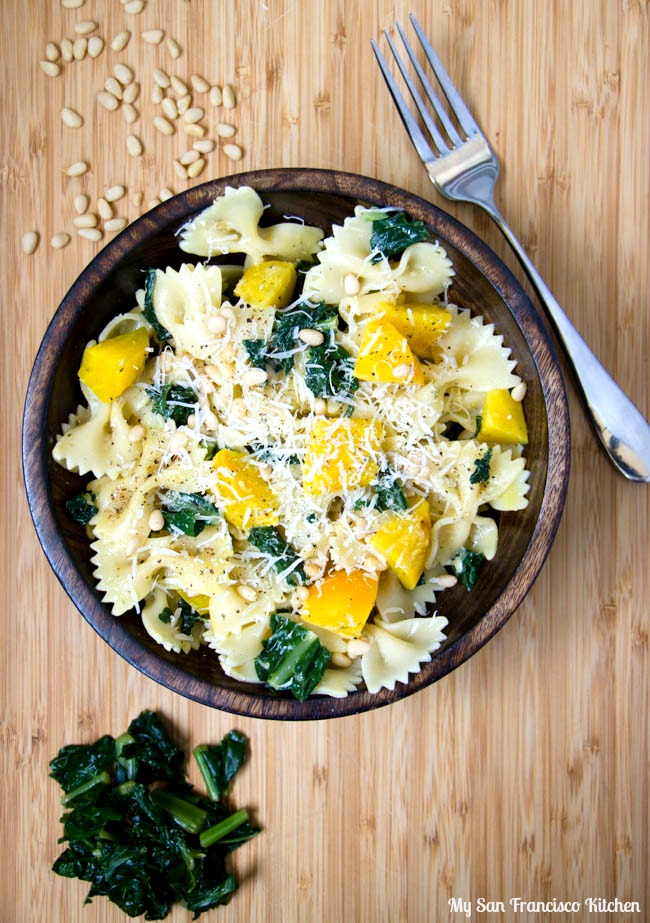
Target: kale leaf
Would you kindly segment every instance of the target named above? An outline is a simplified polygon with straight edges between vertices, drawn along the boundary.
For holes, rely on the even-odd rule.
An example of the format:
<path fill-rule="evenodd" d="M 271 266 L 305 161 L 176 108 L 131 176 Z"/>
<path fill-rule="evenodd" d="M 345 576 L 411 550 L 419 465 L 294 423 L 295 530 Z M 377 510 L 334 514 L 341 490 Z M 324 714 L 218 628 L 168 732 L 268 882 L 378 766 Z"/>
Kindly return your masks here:
<path fill-rule="evenodd" d="M 378 262 L 384 257 L 388 259 L 398 256 L 411 244 L 429 240 L 429 234 L 423 222 L 415 219 L 409 219 L 404 212 L 396 212 L 372 221 L 372 229 L 370 237 L 370 248 L 374 255 L 371 259 L 372 263 Z"/>
<path fill-rule="evenodd" d="M 140 782 L 150 782 L 156 780 L 181 780 L 184 755 L 171 741 L 159 716 L 150 710 L 145 710 L 129 724 L 127 733 L 133 740 L 123 747 L 121 753 L 123 758 L 137 760 L 136 780 Z"/>
<path fill-rule="evenodd" d="M 194 390 L 190 387 L 172 383 L 168 383 L 159 389 L 152 387 L 145 389 L 152 400 L 152 408 L 154 412 L 160 415 L 165 419 L 171 419 L 179 426 L 187 424 L 190 415 L 194 413 L 198 399 Z"/>
<path fill-rule="evenodd" d="M 57 755 L 49 764 L 50 774 L 59 784 L 67 795 L 82 788 L 106 771 L 113 763 L 115 759 L 115 739 L 109 735 L 105 735 L 90 745 L 69 745 L 62 748 Z"/>
<path fill-rule="evenodd" d="M 254 661 L 256 673 L 259 679 L 272 689 L 279 691 L 289 691 L 300 701 L 305 700 L 319 683 L 331 658 L 329 650 L 321 644 L 316 634 L 293 620 L 279 613 L 274 613 L 270 620 L 272 635 L 263 642 L 262 651 Z"/>
<path fill-rule="evenodd" d="M 159 321 L 155 312 L 153 300 L 157 271 L 156 269 L 150 269 L 146 271 L 145 284 L 145 289 L 143 309 L 143 315 L 152 327 L 156 336 L 161 341 L 169 340 L 171 336 L 169 332 Z"/>
<path fill-rule="evenodd" d="M 317 398 L 326 398 L 330 397 L 344 399 L 359 388 L 359 381 L 354 375 L 354 360 L 344 347 L 334 343 L 332 339 L 308 350 L 305 371 L 305 382 L 307 386 Z"/>
<path fill-rule="evenodd" d="M 453 558 L 451 565 L 455 574 L 467 591 L 471 591 L 474 587 L 477 581 L 481 567 L 486 557 L 480 552 L 474 552 L 468 549 L 464 548 Z"/>
<path fill-rule="evenodd" d="M 203 495 L 196 493 L 185 493 L 172 490 L 168 490 L 162 496 L 162 511 L 166 529 L 177 531 L 192 537 L 198 536 L 207 525 L 212 525 L 219 521 L 221 517 L 220 510 Z"/>
<path fill-rule="evenodd" d="M 204 744 L 194 748 L 193 755 L 197 762 L 211 799 L 217 803 L 227 793 L 231 781 L 241 766 L 246 756 L 247 741 L 243 734 L 236 731 L 230 731 L 225 735 L 220 744 L 212 745 Z"/>
<path fill-rule="evenodd" d="M 314 305 L 303 303 L 288 311 L 277 312 L 273 333 L 266 347 L 266 360 L 276 372 L 281 371 L 288 374 L 293 367 L 295 351 L 299 346 L 303 345 L 299 338 L 299 332 L 303 329 L 315 329 L 325 334 L 337 329 L 339 318 L 337 306 L 321 303 Z"/>
<path fill-rule="evenodd" d="M 242 341 L 252 365 L 258 368 L 265 369 L 267 358 L 267 344 L 265 340 L 261 339 L 244 339 Z"/>
<path fill-rule="evenodd" d="M 249 542 L 262 552 L 274 559 L 274 567 L 277 572 L 283 575 L 289 568 L 293 568 L 286 578 L 287 582 L 293 585 L 306 583 L 307 580 L 302 560 L 293 547 L 285 541 L 277 527 L 273 526 L 260 526 L 250 529 L 248 536 Z"/>
<path fill-rule="evenodd" d="M 97 507 L 94 503 L 94 496 L 88 492 L 83 492 L 69 499 L 65 503 L 65 507 L 68 514 L 74 521 L 86 526 L 89 522 L 98 511 Z"/>
<path fill-rule="evenodd" d="M 490 463 L 493 450 L 491 446 L 482 456 L 476 459 L 474 468 L 470 476 L 470 484 L 478 484 L 488 482 L 490 475 Z"/>
<path fill-rule="evenodd" d="M 389 510 L 403 511 L 408 508 L 408 503 L 395 473 L 390 467 L 383 467 L 379 472 L 373 486 L 376 496 L 376 507 L 377 511 L 382 512 Z"/>

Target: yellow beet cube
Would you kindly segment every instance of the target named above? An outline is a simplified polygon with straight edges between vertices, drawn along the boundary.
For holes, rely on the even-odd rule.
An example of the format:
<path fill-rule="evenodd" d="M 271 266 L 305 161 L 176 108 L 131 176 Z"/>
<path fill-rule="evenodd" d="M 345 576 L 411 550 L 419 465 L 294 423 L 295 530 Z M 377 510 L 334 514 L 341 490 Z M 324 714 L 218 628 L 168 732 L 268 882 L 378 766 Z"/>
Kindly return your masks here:
<path fill-rule="evenodd" d="M 262 526 L 277 525 L 279 521 L 278 512 L 279 504 L 277 498 L 255 464 L 248 460 L 246 453 L 223 449 L 214 456 L 213 465 L 216 472 L 216 482 L 215 487 L 225 519 L 232 525 L 240 529 Z"/>
<path fill-rule="evenodd" d="M 378 530 L 369 542 L 384 558 L 406 589 L 411 590 L 416 586 L 425 566 L 431 542 L 431 525 L 429 505 L 426 500 L 422 500 L 405 512 L 389 512 L 385 514 Z"/>
<path fill-rule="evenodd" d="M 359 380 L 421 385 L 423 381 L 422 367 L 413 353 L 405 336 L 391 323 L 380 320 L 368 322 L 366 328 L 353 373 Z"/>
<path fill-rule="evenodd" d="M 248 304 L 255 307 L 278 308 L 284 308 L 291 302 L 296 282 L 296 270 L 293 263 L 282 261 L 267 261 L 252 265 L 244 271 L 234 291 L 236 295 Z"/>
<path fill-rule="evenodd" d="M 210 598 L 208 595 L 202 594 L 192 596 L 181 590 L 177 590 L 178 595 L 198 613 L 201 615 L 205 615 L 209 614 L 210 602 Z"/>
<path fill-rule="evenodd" d="M 306 492 L 313 495 L 331 492 L 335 493 L 358 487 L 367 486 L 373 482 L 379 470 L 378 456 L 383 436 L 383 428 L 379 422 L 362 419 L 338 419 L 334 420 L 320 420 L 314 426 L 309 436 L 303 476 L 303 485 Z"/>
<path fill-rule="evenodd" d="M 304 621 L 332 631 L 345 638 L 354 638 L 360 635 L 376 601 L 379 579 L 361 571 L 335 571 L 313 585 L 309 589 L 309 595 L 300 614 Z"/>
<path fill-rule="evenodd" d="M 479 431 L 476 438 L 487 443 L 512 444 L 527 444 L 528 440 L 527 428 L 522 403 L 514 400 L 507 389 L 495 389 L 487 392 L 484 403 Z"/>
<path fill-rule="evenodd" d="M 382 322 L 388 322 L 393 325 L 398 332 L 406 337 L 411 350 L 416 356 L 427 359 L 435 358 L 435 343 L 450 324 L 451 320 L 451 314 L 441 306 L 432 304 L 394 304 L 387 302 L 383 302 L 378 307 Z"/>
<path fill-rule="evenodd" d="M 132 331 L 97 343 L 85 349 L 78 374 L 81 381 L 85 383 L 101 401 L 107 403 L 118 397 L 138 379 L 144 368 L 146 360 L 146 352 L 149 345 L 149 335 L 143 326 Z"/>

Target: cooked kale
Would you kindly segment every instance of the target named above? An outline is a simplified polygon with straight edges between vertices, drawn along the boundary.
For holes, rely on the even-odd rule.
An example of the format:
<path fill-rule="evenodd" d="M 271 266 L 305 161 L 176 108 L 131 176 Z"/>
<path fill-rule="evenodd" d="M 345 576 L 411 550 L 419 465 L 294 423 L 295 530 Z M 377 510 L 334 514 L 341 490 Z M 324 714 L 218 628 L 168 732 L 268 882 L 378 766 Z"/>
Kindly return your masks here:
<path fill-rule="evenodd" d="M 258 368 L 264 369 L 266 365 L 267 342 L 262 339 L 245 339 L 242 341 L 252 365 Z"/>
<path fill-rule="evenodd" d="M 238 885 L 235 876 L 226 869 L 226 855 L 260 831 L 249 822 L 247 810 L 231 811 L 224 800 L 230 783 L 246 755 L 247 739 L 236 731 L 226 735 L 221 744 L 195 748 L 209 754 L 206 771 L 211 781 L 210 798 L 197 794 L 185 778 L 182 752 L 171 742 L 159 717 L 147 710 L 131 723 L 128 732 L 115 740 L 108 735 L 93 744 L 64 747 L 50 764 L 51 772 L 66 792 L 64 801 L 70 808 L 62 818 L 66 850 L 54 861 L 53 870 L 60 875 L 90 882 L 86 903 L 98 895 L 105 895 L 130 917 L 142 915 L 148 920 L 163 919 L 176 901 L 192 911 L 195 919 L 203 912 L 228 901 Z M 102 784 L 88 784 L 101 775 Z"/>
<path fill-rule="evenodd" d="M 197 395 L 191 387 L 169 383 L 160 388 L 150 387 L 146 390 L 152 401 L 152 408 L 154 412 L 160 415 L 165 419 L 171 419 L 179 426 L 186 424 L 191 414 L 195 412 L 197 401 Z"/>
<path fill-rule="evenodd" d="M 288 311 L 278 312 L 276 318 L 272 335 L 266 346 L 266 360 L 274 370 L 289 373 L 293 367 L 296 348 L 302 344 L 299 338 L 299 332 L 303 329 L 314 329 L 324 333 L 337 329 L 339 320 L 338 310 L 336 306 L 323 303 L 315 305 L 305 302 Z"/>
<path fill-rule="evenodd" d="M 402 511 L 408 509 L 408 504 L 405 496 L 396 474 L 390 467 L 383 467 L 379 472 L 376 480 L 372 486 L 374 489 L 376 497 L 376 509 L 380 512 L 391 510 Z"/>
<path fill-rule="evenodd" d="M 488 482 L 490 475 L 490 463 L 493 450 L 491 446 L 482 456 L 476 459 L 474 468 L 470 476 L 470 484 L 476 484 Z"/>
<path fill-rule="evenodd" d="M 274 569 L 281 574 L 292 568 L 291 572 L 287 574 L 286 579 L 288 583 L 293 585 L 306 583 L 307 580 L 302 560 L 293 547 L 285 541 L 277 527 L 273 526 L 262 526 L 253 528 L 249 531 L 248 538 L 249 542 L 262 552 L 274 559 Z"/>
<path fill-rule="evenodd" d="M 186 600 L 180 599 L 177 610 L 173 610 L 169 607 L 164 607 L 158 615 L 158 619 L 166 624 L 170 624 L 174 618 L 176 611 L 179 611 L 179 620 L 178 627 L 182 634 L 189 635 L 195 623 L 199 621 L 204 621 L 204 617 L 191 606 Z"/>
<path fill-rule="evenodd" d="M 145 285 L 145 289 L 143 309 L 143 315 L 152 327 L 156 336 L 161 342 L 170 339 L 170 333 L 159 321 L 156 314 L 153 302 L 153 298 L 156 280 L 157 269 L 150 269 L 146 271 Z"/>
<path fill-rule="evenodd" d="M 474 552 L 464 547 L 454 558 L 451 565 L 454 572 L 464 587 L 469 591 L 473 589 L 477 581 L 480 569 L 486 557 L 480 552 Z"/>
<path fill-rule="evenodd" d="M 192 537 L 198 536 L 206 526 L 214 524 L 220 520 L 221 515 L 217 507 L 203 495 L 196 493 L 185 493 L 172 490 L 168 490 L 162 496 L 162 511 L 166 529 L 181 532 Z"/>
<path fill-rule="evenodd" d="M 254 662 L 258 678 L 272 689 L 279 691 L 289 691 L 300 701 L 305 700 L 319 683 L 331 657 L 329 650 L 321 644 L 316 634 L 286 616 L 276 612 L 271 617 L 270 621 L 272 634 L 262 645 L 263 649 Z"/>
<path fill-rule="evenodd" d="M 86 526 L 89 522 L 98 511 L 97 507 L 94 503 L 94 496 L 87 492 L 83 492 L 69 499 L 65 503 L 65 507 L 68 514 L 74 521 Z"/>
<path fill-rule="evenodd" d="M 423 222 L 415 219 L 410 219 L 402 212 L 396 212 L 372 221 L 372 229 L 370 237 L 370 247 L 373 254 L 371 262 L 378 262 L 384 257 L 388 259 L 398 256 L 411 244 L 429 240 L 429 234 Z"/>
<path fill-rule="evenodd" d="M 359 382 L 354 375 L 354 360 L 343 346 L 335 344 L 333 337 L 318 346 L 308 349 L 305 371 L 305 382 L 307 386 L 317 398 L 337 398 L 343 401 L 359 388 Z"/>

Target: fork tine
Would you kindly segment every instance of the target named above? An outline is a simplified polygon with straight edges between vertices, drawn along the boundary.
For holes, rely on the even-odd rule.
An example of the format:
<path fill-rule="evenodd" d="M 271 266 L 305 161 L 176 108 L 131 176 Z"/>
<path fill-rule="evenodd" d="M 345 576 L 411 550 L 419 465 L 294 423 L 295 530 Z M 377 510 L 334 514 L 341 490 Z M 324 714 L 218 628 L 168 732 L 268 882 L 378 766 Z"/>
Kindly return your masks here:
<path fill-rule="evenodd" d="M 371 45 L 386 83 L 411 140 L 415 147 L 419 157 L 425 163 L 435 160 L 436 156 L 429 145 L 402 94 L 387 64 L 374 39 L 371 39 Z"/>
<path fill-rule="evenodd" d="M 434 90 L 428 78 L 418 60 L 404 32 L 399 23 L 395 24 L 409 57 L 428 98 L 453 145 L 456 146 L 462 144 L 463 140 L 458 133 L 453 123 L 442 105 L 438 95 Z M 423 112 L 418 104 L 421 113 Z M 418 101 L 416 98 L 416 105 Z"/>
<path fill-rule="evenodd" d="M 477 123 L 461 97 L 443 65 L 416 19 L 414 14 L 410 14 L 410 20 L 422 45 L 428 60 L 447 99 L 459 123 L 469 138 L 482 134 Z"/>

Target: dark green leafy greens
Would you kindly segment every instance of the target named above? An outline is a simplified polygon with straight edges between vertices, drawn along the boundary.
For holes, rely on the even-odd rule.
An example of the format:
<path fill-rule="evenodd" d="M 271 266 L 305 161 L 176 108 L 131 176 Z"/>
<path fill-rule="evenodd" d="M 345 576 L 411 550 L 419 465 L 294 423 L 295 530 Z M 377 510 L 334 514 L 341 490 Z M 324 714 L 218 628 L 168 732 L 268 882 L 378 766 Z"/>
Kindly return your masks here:
<path fill-rule="evenodd" d="M 404 212 L 396 212 L 372 221 L 372 229 L 370 237 L 370 247 L 373 254 L 371 262 L 378 262 L 384 257 L 388 259 L 398 256 L 411 244 L 429 240 L 429 234 L 423 222 L 415 219 L 409 219 Z"/>
<path fill-rule="evenodd" d="M 179 426 L 186 424 L 191 414 L 195 412 L 197 401 L 197 395 L 191 387 L 169 383 L 160 388 L 150 387 L 146 389 L 152 401 L 152 408 L 154 412 L 160 415 L 165 419 L 171 419 Z"/>
<path fill-rule="evenodd" d="M 282 536 L 278 528 L 274 526 L 261 526 L 250 529 L 248 536 L 248 541 L 259 550 L 273 559 L 274 569 L 280 574 L 290 571 L 286 577 L 287 582 L 293 585 L 306 583 L 307 579 L 301 557 L 296 551 Z"/>
<path fill-rule="evenodd" d="M 198 536 L 207 525 L 212 525 L 220 521 L 221 515 L 217 507 L 202 494 L 180 492 L 172 490 L 168 490 L 161 496 L 162 510 L 165 526 L 168 530 L 177 531 L 192 537 Z"/>
<path fill-rule="evenodd" d="M 477 581 L 481 567 L 486 557 L 480 552 L 474 552 L 464 547 L 454 558 L 451 565 L 454 572 L 465 589 L 469 591 L 473 589 Z"/>
<path fill-rule="evenodd" d="M 470 484 L 478 484 L 488 482 L 490 475 L 490 463 L 493 450 L 490 446 L 483 455 L 476 459 L 474 468 L 470 476 Z"/>
<path fill-rule="evenodd" d="M 317 398 L 337 398 L 343 401 L 359 388 L 359 381 L 354 375 L 354 369 L 355 361 L 345 348 L 335 343 L 332 337 L 319 346 L 312 347 L 308 350 L 305 368 L 305 382 L 307 386 Z"/>
<path fill-rule="evenodd" d="M 65 507 L 68 514 L 74 521 L 83 525 L 87 525 L 98 510 L 95 504 L 93 495 L 87 492 L 83 492 L 69 499 L 65 503 Z"/>
<path fill-rule="evenodd" d="M 156 336 L 161 341 L 169 340 L 171 336 L 169 332 L 159 321 L 155 312 L 153 300 L 157 270 L 155 269 L 150 269 L 146 271 L 145 284 L 145 288 L 143 308 L 143 315 L 152 327 Z"/>
<path fill-rule="evenodd" d="M 304 345 L 298 336 L 301 329 L 314 329 L 324 333 L 337 330 L 339 318 L 337 306 L 321 303 L 314 305 L 306 301 L 289 310 L 277 312 L 271 337 L 268 341 L 257 339 L 249 339 L 243 341 L 251 362 L 258 367 L 263 368 L 268 364 L 274 371 L 288 374 L 293 368 L 296 350 Z"/>
<path fill-rule="evenodd" d="M 163 919 L 176 901 L 199 917 L 201 913 L 227 901 L 238 886 L 234 875 L 226 869 L 227 854 L 260 831 L 250 823 L 246 809 L 231 811 L 224 800 L 231 782 L 246 756 L 247 739 L 237 732 L 229 732 L 220 744 L 195 748 L 208 756 L 198 762 L 210 794 L 208 798 L 197 793 L 185 779 L 182 752 L 171 741 L 159 716 L 146 710 L 131 723 L 127 732 L 116 739 L 108 735 L 89 745 L 64 746 L 50 764 L 51 774 L 65 790 L 64 802 L 69 809 L 62 818 L 65 848 L 52 867 L 58 875 L 82 879 L 91 885 L 85 902 L 98 895 L 105 895 L 131 917 L 142 915 L 148 920 Z"/>
<path fill-rule="evenodd" d="M 405 496 L 396 474 L 391 468 L 386 466 L 381 468 L 373 485 L 376 497 L 376 508 L 380 513 L 389 510 L 402 511 L 408 509 L 408 504 Z"/>
<path fill-rule="evenodd" d="M 321 644 L 316 634 L 288 617 L 279 613 L 274 613 L 270 620 L 272 634 L 263 644 L 262 651 L 255 660 L 255 668 L 258 678 L 272 689 L 279 691 L 289 691 L 300 701 L 305 700 L 319 683 L 331 657 L 329 650 Z"/>
<path fill-rule="evenodd" d="M 200 621 L 204 622 L 204 617 L 198 612 L 185 600 L 180 598 L 177 609 L 173 610 L 169 607 L 164 607 L 158 616 L 159 620 L 167 624 L 171 623 L 177 611 L 179 612 L 179 621 L 177 626 L 182 634 L 186 635 L 190 635 L 195 624 Z"/>

